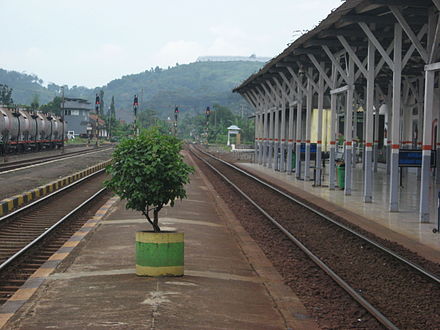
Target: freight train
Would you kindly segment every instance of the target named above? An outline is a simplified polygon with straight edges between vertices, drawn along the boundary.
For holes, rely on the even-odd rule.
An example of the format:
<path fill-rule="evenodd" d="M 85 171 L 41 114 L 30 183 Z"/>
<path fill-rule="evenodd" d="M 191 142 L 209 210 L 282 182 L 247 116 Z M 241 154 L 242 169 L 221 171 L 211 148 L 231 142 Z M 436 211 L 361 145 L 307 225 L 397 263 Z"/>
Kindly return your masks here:
<path fill-rule="evenodd" d="M 24 152 L 29 151 L 37 151 L 45 149 L 53 149 L 58 148 L 63 145 L 63 141 L 66 137 L 67 128 L 66 124 L 61 118 L 57 116 L 36 111 L 30 111 L 23 109 L 0 106 L 0 154 Z"/>

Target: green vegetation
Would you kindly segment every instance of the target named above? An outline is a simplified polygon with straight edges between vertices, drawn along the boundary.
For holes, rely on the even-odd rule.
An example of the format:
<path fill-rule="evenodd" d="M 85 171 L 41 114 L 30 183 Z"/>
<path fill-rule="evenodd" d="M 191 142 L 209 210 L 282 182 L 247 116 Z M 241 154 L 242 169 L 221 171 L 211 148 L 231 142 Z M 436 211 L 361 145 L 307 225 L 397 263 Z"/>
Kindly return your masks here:
<path fill-rule="evenodd" d="M 0 104 L 8 105 L 12 103 L 13 103 L 12 94 L 12 88 L 5 84 L 0 84 Z"/>
<path fill-rule="evenodd" d="M 253 143 L 254 135 L 254 121 L 247 118 L 253 111 L 239 95 L 232 93 L 232 89 L 251 74 L 261 68 L 262 62 L 251 62 L 237 61 L 233 62 L 198 62 L 185 65 L 180 65 L 164 70 L 157 67 L 138 74 L 128 75 L 112 81 L 101 88 L 90 89 L 76 86 L 61 86 L 51 83 L 46 88 L 41 85 L 42 81 L 37 76 L 24 74 L 0 69 L 0 82 L 6 82 L 14 89 L 12 95 L 17 104 L 31 104 L 32 109 L 38 109 L 60 115 L 62 87 L 66 97 L 76 97 L 88 99 L 92 108 L 97 94 L 101 96 L 101 102 L 99 110 L 101 118 L 105 120 L 113 138 L 117 139 L 131 135 L 133 131 L 132 121 L 133 117 L 132 103 L 134 94 L 139 94 L 138 126 L 142 128 L 157 126 L 162 133 L 173 133 L 174 107 L 179 106 L 179 113 L 177 133 L 180 138 L 202 141 L 206 141 L 205 131 L 206 125 L 205 108 L 210 105 L 212 111 L 208 127 L 208 142 L 213 143 L 227 143 L 227 127 L 234 124 L 240 127 L 242 143 Z M 107 109 L 104 104 L 110 105 Z"/>
<path fill-rule="evenodd" d="M 241 129 L 241 144 L 251 144 L 254 140 L 254 120 L 234 114 L 229 108 L 219 105 L 214 105 L 211 109 L 208 126 L 207 124 L 206 114 L 188 117 L 185 117 L 179 125 L 179 136 L 186 139 L 197 141 L 206 141 L 205 133 L 207 127 L 208 139 L 208 143 L 219 144 L 226 144 L 227 140 L 227 126 L 236 125 Z"/>
<path fill-rule="evenodd" d="M 129 139 L 124 139 L 117 147 L 113 155 L 113 164 L 107 168 L 112 178 L 106 181 L 105 185 L 123 199 L 127 200 L 126 208 L 141 211 L 153 227 L 155 232 L 161 232 L 158 223 L 158 213 L 168 202 L 173 207 L 175 199 L 182 199 L 186 197 L 185 184 L 189 183 L 189 174 L 194 170 L 183 161 L 183 157 L 180 153 L 182 146 L 181 141 L 172 136 L 163 134 L 155 127 L 142 132 L 140 136 Z M 153 214 L 153 220 L 150 216 L 151 210 Z"/>
<path fill-rule="evenodd" d="M 104 104 L 110 104 L 112 95 L 115 99 L 117 112 L 117 117 L 128 121 L 132 121 L 132 103 L 134 94 L 139 94 L 141 109 L 153 109 L 159 118 L 164 119 L 171 115 L 175 105 L 179 106 L 181 116 L 194 115 L 203 112 L 207 105 L 220 104 L 230 108 L 234 112 L 238 112 L 242 105 L 248 109 L 246 102 L 238 95 L 232 93 L 232 89 L 242 81 L 262 67 L 263 63 L 257 62 L 233 61 L 235 62 L 198 62 L 184 65 L 180 65 L 164 70 L 157 67 L 137 74 L 127 75 L 109 82 L 106 86 L 91 89 L 79 86 L 60 86 L 52 83 L 48 84 L 47 88 L 42 85 L 43 81 L 37 76 L 0 69 L 0 83 L 6 84 L 12 88 L 14 101 L 19 104 L 31 104 L 36 95 L 41 105 L 52 102 L 55 96 L 61 97 L 61 88 L 64 87 L 65 96 L 84 98 L 94 104 L 95 95 L 104 92 Z M 107 112 L 103 104 L 101 111 Z"/>

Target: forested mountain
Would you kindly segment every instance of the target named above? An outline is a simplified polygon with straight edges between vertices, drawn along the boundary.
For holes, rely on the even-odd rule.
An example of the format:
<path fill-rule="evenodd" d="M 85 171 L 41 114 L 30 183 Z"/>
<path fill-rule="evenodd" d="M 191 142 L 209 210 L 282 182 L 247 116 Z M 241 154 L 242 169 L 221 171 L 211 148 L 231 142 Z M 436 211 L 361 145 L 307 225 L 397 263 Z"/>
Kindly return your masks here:
<path fill-rule="evenodd" d="M 119 79 L 115 79 L 104 86 L 91 89 L 76 86 L 70 87 L 64 86 L 65 96 L 87 98 L 92 104 L 96 93 L 102 89 L 104 93 L 105 110 L 109 107 L 112 96 L 114 96 L 118 117 L 128 120 L 132 117 L 132 104 L 134 94 L 138 94 L 142 109 L 153 109 L 160 117 L 165 118 L 171 115 L 175 105 L 178 105 L 182 115 L 202 113 L 207 106 L 218 104 L 228 107 L 235 112 L 239 111 L 242 105 L 247 107 L 241 97 L 231 92 L 232 88 L 262 67 L 265 63 L 257 62 L 234 61 L 230 62 L 199 62 L 183 65 L 177 65 L 169 69 L 153 68 L 137 74 L 126 75 Z M 54 96 L 60 96 L 61 86 L 49 84 L 47 88 L 42 85 L 42 80 L 37 76 L 14 72 L 0 69 L 0 82 L 13 88 L 12 96 L 15 103 L 30 105 L 37 95 L 40 105 L 52 100 Z"/>

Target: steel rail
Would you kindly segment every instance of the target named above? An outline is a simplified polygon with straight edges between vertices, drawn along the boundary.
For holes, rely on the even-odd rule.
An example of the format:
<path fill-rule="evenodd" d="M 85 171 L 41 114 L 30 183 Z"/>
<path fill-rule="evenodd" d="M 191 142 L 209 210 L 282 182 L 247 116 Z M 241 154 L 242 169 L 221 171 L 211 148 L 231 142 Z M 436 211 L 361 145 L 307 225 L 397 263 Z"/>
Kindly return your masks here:
<path fill-rule="evenodd" d="M 22 212 L 27 210 L 36 205 L 72 187 L 88 179 L 105 171 L 107 169 L 103 168 L 80 179 L 71 183 L 70 184 L 55 191 L 32 202 L 28 204 L 27 204 L 20 208 L 2 217 L 0 217 L 0 223 L 9 219 L 17 215 Z"/>
<path fill-rule="evenodd" d="M 315 255 L 294 236 L 277 221 L 264 210 L 244 192 L 217 169 L 191 150 L 194 155 L 208 166 L 220 176 L 224 180 L 229 184 L 241 195 L 247 200 L 256 208 L 279 229 L 296 245 L 319 267 L 326 273 L 356 301 L 363 307 L 384 326 L 389 329 L 400 329 L 395 325 L 378 310 L 359 294 L 346 282 L 340 277 L 328 266 Z M 219 159 L 202 151 L 198 151 L 209 156 L 217 160 Z"/>
<path fill-rule="evenodd" d="M 107 188 L 102 188 L 97 192 L 89 198 L 67 214 L 50 227 L 20 250 L 6 260 L 0 264 L 0 272 L 4 269 L 11 263 L 19 257 L 29 250 L 46 237 L 54 230 L 71 217 L 81 210 L 93 200 L 104 192 Z"/>
<path fill-rule="evenodd" d="M 335 225 L 347 231 L 377 248 L 402 262 L 408 266 L 414 269 L 435 282 L 440 284 L 440 277 L 426 270 L 420 266 L 403 257 L 373 240 L 340 223 L 337 221 L 319 211 L 290 195 L 273 186 L 253 175 L 236 166 L 229 163 L 212 155 L 201 150 L 197 149 L 200 152 L 236 170 L 260 183 L 282 195 L 288 199 L 298 204 L 311 211 Z"/>
<path fill-rule="evenodd" d="M 111 149 L 111 147 L 107 147 L 109 148 L 104 148 L 96 150 L 85 150 L 73 152 L 62 155 L 54 155 L 46 157 L 42 157 L 24 160 L 17 161 L 8 163 L 0 164 L 0 175 L 19 170 L 32 167 L 43 165 L 47 163 L 64 160 L 77 157 L 83 155 L 105 151 Z"/>

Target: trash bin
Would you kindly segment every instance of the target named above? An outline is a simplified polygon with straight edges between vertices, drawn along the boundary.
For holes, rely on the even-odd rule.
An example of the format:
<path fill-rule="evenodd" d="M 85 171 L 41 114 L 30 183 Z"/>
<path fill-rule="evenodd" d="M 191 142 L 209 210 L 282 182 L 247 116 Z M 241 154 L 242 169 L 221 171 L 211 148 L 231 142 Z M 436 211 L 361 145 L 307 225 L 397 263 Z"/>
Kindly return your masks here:
<path fill-rule="evenodd" d="M 291 159 L 292 163 L 292 169 L 295 169 L 296 167 L 296 155 L 293 151 L 292 156 L 292 161 Z"/>
<path fill-rule="evenodd" d="M 338 165 L 337 166 L 337 182 L 340 189 L 344 189 L 345 187 L 345 165 L 346 164 L 342 163 Z"/>

